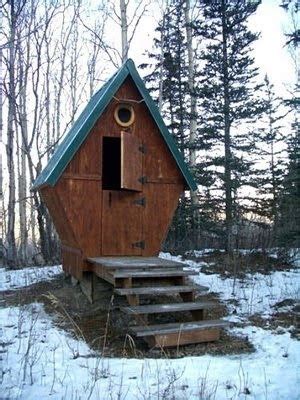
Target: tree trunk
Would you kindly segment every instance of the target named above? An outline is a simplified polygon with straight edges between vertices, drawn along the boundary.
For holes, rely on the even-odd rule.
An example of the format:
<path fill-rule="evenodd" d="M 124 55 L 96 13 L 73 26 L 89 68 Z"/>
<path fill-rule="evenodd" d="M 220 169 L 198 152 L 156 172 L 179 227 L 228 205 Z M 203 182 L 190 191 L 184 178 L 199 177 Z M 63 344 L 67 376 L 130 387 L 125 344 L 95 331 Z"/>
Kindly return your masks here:
<path fill-rule="evenodd" d="M 228 70 L 228 59 L 227 48 L 228 50 L 227 37 L 226 12 L 226 0 L 222 0 L 222 52 L 223 74 L 223 105 L 224 127 L 224 132 L 225 168 L 224 174 L 225 196 L 225 212 L 226 234 L 226 250 L 229 254 L 232 253 L 233 248 L 232 237 L 233 213 L 232 200 L 232 170 L 231 136 L 230 127 L 231 129 L 230 114 L 229 83 Z"/>
<path fill-rule="evenodd" d="M 193 39 L 191 21 L 191 15 L 190 0 L 186 0 L 185 9 L 186 36 L 187 38 L 188 66 L 188 84 L 190 100 L 190 119 L 189 146 L 189 159 L 192 170 L 195 170 L 197 162 L 197 153 L 195 144 L 197 136 L 197 102 L 195 84 L 195 66 L 193 48 Z M 192 222 L 194 240 L 197 244 L 198 241 L 198 233 L 197 233 L 199 226 L 198 222 L 199 207 L 199 203 L 198 198 L 196 192 L 191 191 L 191 195 L 192 215 L 193 215 Z"/>
<path fill-rule="evenodd" d="M 20 261 L 24 264 L 28 261 L 27 259 L 28 237 L 26 212 L 27 190 L 26 160 L 26 146 L 28 135 L 27 126 L 26 103 L 27 77 L 27 73 L 24 73 L 24 60 L 21 48 L 21 38 L 18 36 L 18 46 L 19 78 L 19 91 L 20 95 L 19 116 L 19 122 L 21 130 L 20 141 L 20 145 L 18 148 L 18 154 L 20 153 L 19 167 L 20 169 L 18 182 L 19 196 L 19 207 L 20 229 L 20 247 L 19 251 Z"/>
<path fill-rule="evenodd" d="M 17 261 L 17 257 L 15 237 L 15 177 L 14 154 L 14 125 L 16 118 L 16 110 L 15 103 L 16 99 L 15 88 L 15 44 L 16 20 L 14 0 L 11 0 L 10 5 L 10 29 L 8 71 L 9 78 L 8 91 L 8 111 L 7 134 L 7 143 L 6 147 L 7 165 L 9 182 L 8 201 L 8 217 L 6 237 L 7 247 L 7 253 L 6 255 L 7 265 L 11 267 L 15 265 Z"/>
<path fill-rule="evenodd" d="M 124 0 L 120 0 L 121 21 L 121 33 L 122 53 L 122 63 L 126 62 L 128 58 L 128 34 L 127 15 L 127 8 L 126 1 Z"/>

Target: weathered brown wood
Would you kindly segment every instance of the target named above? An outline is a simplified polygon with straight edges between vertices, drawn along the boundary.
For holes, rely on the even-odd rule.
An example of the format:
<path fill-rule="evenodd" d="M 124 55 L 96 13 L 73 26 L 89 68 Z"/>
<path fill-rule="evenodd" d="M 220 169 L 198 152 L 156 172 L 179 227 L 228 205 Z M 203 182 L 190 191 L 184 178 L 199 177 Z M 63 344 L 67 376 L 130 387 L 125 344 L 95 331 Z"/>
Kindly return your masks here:
<path fill-rule="evenodd" d="M 99 181 L 101 180 L 100 176 L 95 174 L 96 175 L 88 174 L 76 174 L 64 173 L 62 177 L 62 179 L 71 179 L 86 180 Z"/>
<path fill-rule="evenodd" d="M 174 261 L 161 258 L 157 257 L 125 257 L 89 257 L 88 261 L 94 264 L 104 265 L 103 266 L 108 269 L 118 270 L 139 269 L 145 269 L 162 268 L 183 269 L 185 266 L 185 264 Z"/>
<path fill-rule="evenodd" d="M 183 185 L 163 184 L 147 183 L 143 189 L 143 194 L 147 200 L 146 206 L 143 210 L 143 235 L 146 239 L 146 246 L 142 253 L 143 256 L 157 255 L 160 250 L 168 232 L 168 230 L 178 203 L 178 199 L 183 189 Z"/>
<path fill-rule="evenodd" d="M 135 244 L 143 240 L 142 231 L 142 208 L 134 202 L 141 196 L 137 193 L 128 191 L 110 191 L 107 190 L 103 191 L 102 232 L 102 255 L 142 255 L 142 249 Z"/>
<path fill-rule="evenodd" d="M 102 279 L 113 285 L 114 285 L 115 281 L 115 280 L 112 274 L 105 268 L 101 265 L 94 265 L 93 264 L 92 269 L 97 276 Z"/>
<path fill-rule="evenodd" d="M 143 154 L 140 150 L 141 146 L 141 142 L 139 138 L 135 136 L 131 133 L 122 131 L 121 134 L 121 188 L 131 190 L 138 191 L 142 191 L 142 182 L 139 180 L 142 176 L 142 156 Z"/>
<path fill-rule="evenodd" d="M 210 320 L 206 321 L 197 321 L 181 323 L 175 323 L 159 324 L 144 326 L 134 326 L 130 327 L 130 331 L 138 337 L 151 336 L 158 334 L 162 334 L 177 333 L 180 331 L 191 332 L 195 331 L 196 329 L 200 330 L 220 328 L 224 328 L 230 326 L 229 322 L 221 320 Z"/>
<path fill-rule="evenodd" d="M 113 272 L 114 279 L 115 278 L 124 278 L 128 277 L 137 278 L 146 278 L 151 277 L 155 278 L 172 277 L 178 277 L 187 276 L 198 275 L 198 272 L 194 271 L 180 270 L 166 269 L 168 268 L 164 269 L 158 269 L 146 271 L 137 271 L 133 270 L 117 271 Z"/>
<path fill-rule="evenodd" d="M 132 294 L 139 295 L 143 295 L 147 294 L 148 295 L 169 294 L 177 294 L 187 292 L 191 292 L 197 289 L 193 286 L 166 286 L 162 287 L 160 286 L 156 286 L 154 287 L 141 287 L 124 289 L 120 288 L 115 288 L 115 292 L 120 295 L 127 295 Z"/>
<path fill-rule="evenodd" d="M 63 245 L 62 246 L 62 262 L 64 271 L 76 278 L 76 279 L 81 280 L 83 271 L 87 268 L 86 264 L 83 258 L 83 255 L 81 250 L 77 248 L 73 248 L 69 246 Z"/>
<path fill-rule="evenodd" d="M 122 311 L 128 314 L 148 314 L 176 312 L 188 311 L 197 310 L 210 309 L 216 307 L 216 303 L 210 302 L 194 302 L 190 303 L 181 303 L 159 304 L 149 305 L 134 307 L 121 307 Z"/>
<path fill-rule="evenodd" d="M 94 288 L 93 281 L 94 277 L 92 276 L 95 275 L 91 272 L 84 272 L 80 280 L 80 285 L 81 289 L 84 294 L 88 299 L 91 304 L 93 303 L 94 299 Z"/>
<path fill-rule="evenodd" d="M 172 347 L 189 344 L 200 343 L 215 341 L 219 340 L 220 336 L 220 329 L 210 329 L 208 330 L 197 330 L 185 332 L 186 331 L 180 332 L 182 331 L 172 333 L 164 334 L 160 334 L 154 335 L 155 344 L 153 347 L 163 348 L 164 347 Z"/>
<path fill-rule="evenodd" d="M 79 247 L 71 225 L 68 220 L 67 215 L 64 210 L 63 204 L 60 199 L 55 189 L 48 186 L 41 189 L 40 192 L 42 198 L 46 204 L 50 213 L 57 231 L 63 244 L 68 245 L 72 247 Z"/>
<path fill-rule="evenodd" d="M 101 253 L 101 224 L 98 223 L 101 221 L 101 194 L 99 182 L 95 181 L 70 179 L 60 179 L 55 188 L 58 194 L 64 211 L 67 216 L 67 220 L 66 222 L 72 229 L 79 247 L 86 256 L 94 256 Z"/>
<path fill-rule="evenodd" d="M 180 293 L 180 296 L 184 302 L 193 302 L 195 299 L 195 292 L 191 292 L 189 293 Z M 200 287 L 202 288 L 198 288 L 198 290 L 205 291 L 209 289 L 206 287 Z"/>

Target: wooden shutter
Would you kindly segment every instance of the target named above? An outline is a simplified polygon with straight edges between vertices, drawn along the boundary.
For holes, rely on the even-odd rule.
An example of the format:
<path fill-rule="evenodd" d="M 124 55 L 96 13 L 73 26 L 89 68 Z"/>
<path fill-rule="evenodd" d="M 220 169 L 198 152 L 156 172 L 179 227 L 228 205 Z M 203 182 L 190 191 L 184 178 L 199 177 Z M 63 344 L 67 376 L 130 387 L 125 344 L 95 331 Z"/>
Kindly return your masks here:
<path fill-rule="evenodd" d="M 121 135 L 121 188 L 124 189 L 136 191 L 142 191 L 142 184 L 141 180 L 142 176 L 142 153 L 140 150 L 141 143 L 139 139 L 131 133 L 126 132 L 122 132 Z"/>

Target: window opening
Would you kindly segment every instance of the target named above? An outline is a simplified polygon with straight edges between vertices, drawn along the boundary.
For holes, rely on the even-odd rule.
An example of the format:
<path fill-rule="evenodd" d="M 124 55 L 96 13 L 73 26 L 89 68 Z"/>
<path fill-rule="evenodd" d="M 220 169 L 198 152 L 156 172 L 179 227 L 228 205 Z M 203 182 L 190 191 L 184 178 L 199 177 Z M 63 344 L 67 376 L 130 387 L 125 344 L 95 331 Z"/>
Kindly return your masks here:
<path fill-rule="evenodd" d="M 102 188 L 105 190 L 120 190 L 121 186 L 121 139 L 114 137 L 103 137 L 102 156 Z"/>

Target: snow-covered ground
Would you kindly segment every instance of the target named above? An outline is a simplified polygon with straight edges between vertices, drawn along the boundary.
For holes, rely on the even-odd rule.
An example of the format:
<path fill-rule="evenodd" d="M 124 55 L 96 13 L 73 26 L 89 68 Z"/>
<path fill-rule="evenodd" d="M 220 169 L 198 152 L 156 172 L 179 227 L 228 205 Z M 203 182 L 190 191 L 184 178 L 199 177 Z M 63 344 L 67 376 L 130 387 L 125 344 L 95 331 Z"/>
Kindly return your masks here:
<path fill-rule="evenodd" d="M 44 281 L 48 281 L 55 278 L 63 272 L 61 266 L 53 266 L 49 267 L 34 267 L 26 268 L 19 270 L 10 270 L 8 271 L 3 268 L 0 268 L 0 292 L 2 291 L 20 288 L 25 287 L 37 282 Z"/>
<path fill-rule="evenodd" d="M 35 303 L 26 306 L 0 309 L 0 370 L 0 399 L 64 399 L 68 400 L 91 399 L 103 400 L 170 399 L 178 400 L 183 399 L 262 399 L 295 400 L 300 398 L 300 342 L 292 338 L 288 329 L 283 328 L 276 331 L 266 330 L 251 325 L 248 319 L 250 315 L 257 313 L 268 319 L 271 315 L 273 305 L 285 299 L 299 299 L 300 273 L 294 270 L 287 272 L 279 271 L 267 276 L 256 274 L 242 281 L 238 280 L 234 283 L 232 279 L 222 279 L 218 274 L 206 275 L 201 272 L 201 263 L 189 262 L 189 267 L 200 272 L 194 278 L 197 283 L 209 286 L 212 291 L 220 293 L 221 300 L 226 301 L 236 299 L 240 301 L 236 306 L 229 305 L 229 320 L 243 321 L 243 327 L 229 329 L 236 335 L 247 336 L 256 349 L 255 353 L 226 356 L 216 356 L 208 355 L 175 359 L 142 359 L 104 358 L 92 352 L 85 342 L 71 338 L 66 332 L 55 327 L 51 319 L 45 312 L 41 304 Z M 25 286 L 43 280 L 49 280 L 61 272 L 61 267 L 48 267 L 46 268 L 32 268 L 19 271 L 10 271 L 0 270 L 0 290 Z M 169 254 L 161 254 L 162 257 L 171 258 Z"/>

